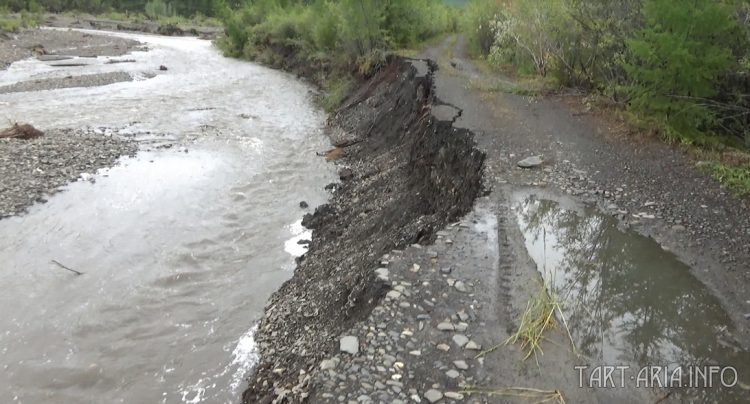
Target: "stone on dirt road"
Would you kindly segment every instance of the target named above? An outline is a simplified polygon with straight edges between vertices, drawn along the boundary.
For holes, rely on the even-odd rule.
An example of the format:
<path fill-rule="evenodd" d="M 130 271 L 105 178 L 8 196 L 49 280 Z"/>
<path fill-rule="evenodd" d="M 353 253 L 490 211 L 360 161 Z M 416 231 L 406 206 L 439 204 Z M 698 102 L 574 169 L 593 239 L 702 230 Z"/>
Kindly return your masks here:
<path fill-rule="evenodd" d="M 345 336 L 340 339 L 340 351 L 355 355 L 358 353 L 359 347 L 358 338 L 354 336 Z"/>
<path fill-rule="evenodd" d="M 463 347 L 469 343 L 469 339 L 465 335 L 459 334 L 455 334 L 452 339 L 455 344 L 460 347 Z"/>
<path fill-rule="evenodd" d="M 430 402 L 431 403 L 435 403 L 439 401 L 443 398 L 443 394 L 439 391 L 434 389 L 430 389 L 424 394 L 424 398 Z"/>
<path fill-rule="evenodd" d="M 543 164 L 543 160 L 542 160 L 541 156 L 533 156 L 520 160 L 517 164 L 519 167 L 524 168 L 534 168 L 539 166 Z"/>

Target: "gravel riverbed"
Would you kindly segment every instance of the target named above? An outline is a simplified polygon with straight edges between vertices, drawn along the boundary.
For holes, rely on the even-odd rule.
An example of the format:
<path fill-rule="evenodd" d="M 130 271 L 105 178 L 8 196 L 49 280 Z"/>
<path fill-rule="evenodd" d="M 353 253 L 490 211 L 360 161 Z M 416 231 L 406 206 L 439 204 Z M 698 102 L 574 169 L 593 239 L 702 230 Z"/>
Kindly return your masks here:
<path fill-rule="evenodd" d="M 0 70 L 4 70 L 13 62 L 34 56 L 52 55 L 86 57 L 109 56 L 119 56 L 129 53 L 134 50 L 142 50 L 143 46 L 137 41 L 110 36 L 98 35 L 69 30 L 27 29 L 17 33 L 0 36 Z"/>
<path fill-rule="evenodd" d="M 20 92 L 38 91 L 78 87 L 93 87 L 100 86 L 127 81 L 132 81 L 133 77 L 129 74 L 124 72 L 112 72 L 77 76 L 69 76 L 61 78 L 57 78 L 39 79 L 19 82 L 9 85 L 0 87 L 0 94 Z"/>
<path fill-rule="evenodd" d="M 86 130 L 51 130 L 46 132 L 44 136 L 31 140 L 9 139 L 0 139 L 0 218 L 21 213 L 36 202 L 45 202 L 48 196 L 60 190 L 62 186 L 81 177 L 85 173 L 93 173 L 100 169 L 114 165 L 121 156 L 133 156 L 139 148 L 135 141 L 123 139 L 111 133 L 106 134 L 99 130 L 84 129 Z"/>

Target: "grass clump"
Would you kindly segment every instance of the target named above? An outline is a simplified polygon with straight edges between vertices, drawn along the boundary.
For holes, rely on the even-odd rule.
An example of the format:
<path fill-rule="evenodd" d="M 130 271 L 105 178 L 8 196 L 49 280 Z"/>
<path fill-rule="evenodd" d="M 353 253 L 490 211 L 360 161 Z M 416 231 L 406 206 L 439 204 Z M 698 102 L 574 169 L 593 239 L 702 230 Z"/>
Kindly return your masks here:
<path fill-rule="evenodd" d="M 711 167 L 711 173 L 717 180 L 739 196 L 746 196 L 750 195 L 750 166 L 734 166 L 724 163 L 714 163 Z"/>
<path fill-rule="evenodd" d="M 345 99 L 353 88 L 354 86 L 354 80 L 347 76 L 337 77 L 332 76 L 325 81 L 322 86 L 324 93 L 320 99 L 320 105 L 326 112 L 330 112 L 336 109 Z"/>

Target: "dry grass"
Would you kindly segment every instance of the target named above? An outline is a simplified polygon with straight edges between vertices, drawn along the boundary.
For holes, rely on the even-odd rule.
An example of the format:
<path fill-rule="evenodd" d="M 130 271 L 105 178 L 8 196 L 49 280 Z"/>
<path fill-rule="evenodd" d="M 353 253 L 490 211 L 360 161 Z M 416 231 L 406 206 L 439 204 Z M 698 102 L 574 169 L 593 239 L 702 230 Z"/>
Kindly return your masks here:
<path fill-rule="evenodd" d="M 580 356 L 577 350 L 560 303 L 561 299 L 555 284 L 556 275 L 555 270 L 547 271 L 546 247 L 546 230 L 543 230 L 544 256 L 542 279 L 539 283 L 536 294 L 531 296 L 523 313 L 517 331 L 503 342 L 479 353 L 474 359 L 482 357 L 505 345 L 520 343 L 521 349 L 525 354 L 523 358 L 524 361 L 533 355 L 537 366 L 539 366 L 538 355 L 544 354 L 540 344 L 547 339 L 545 336 L 547 332 L 561 325 L 567 336 L 572 347 L 572 351 L 576 356 Z"/>
<path fill-rule="evenodd" d="M 533 403 L 551 403 L 566 404 L 562 393 L 558 390 L 545 390 L 530 388 L 516 387 L 494 388 L 488 388 L 476 386 L 466 386 L 462 392 L 468 394 L 482 394 L 492 396 L 513 397 L 525 399 L 530 401 L 534 399 Z"/>

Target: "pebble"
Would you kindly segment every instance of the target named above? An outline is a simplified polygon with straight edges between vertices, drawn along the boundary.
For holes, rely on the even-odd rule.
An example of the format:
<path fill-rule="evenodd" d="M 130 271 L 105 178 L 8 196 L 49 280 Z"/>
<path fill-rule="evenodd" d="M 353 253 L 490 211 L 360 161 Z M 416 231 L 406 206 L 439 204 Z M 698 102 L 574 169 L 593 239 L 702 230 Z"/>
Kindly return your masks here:
<path fill-rule="evenodd" d="M 320 368 L 322 370 L 331 370 L 336 368 L 336 367 L 339 363 L 339 359 L 335 358 L 331 358 L 333 359 L 328 359 L 321 361 Z"/>
<path fill-rule="evenodd" d="M 469 341 L 465 346 L 465 349 L 470 350 L 481 350 L 481 345 L 480 345 L 473 341 Z"/>
<path fill-rule="evenodd" d="M 468 364 L 463 360 L 457 360 L 453 362 L 453 363 L 456 368 L 460 370 L 467 370 L 468 368 Z"/>
<path fill-rule="evenodd" d="M 448 378 L 454 379 L 460 376 L 459 372 L 453 369 L 452 369 L 450 370 L 449 370 L 445 373 Z"/>
<path fill-rule="evenodd" d="M 455 330 L 455 328 L 453 324 L 448 322 L 442 322 L 437 325 L 437 329 L 443 331 L 451 331 Z"/>
<path fill-rule="evenodd" d="M 450 350 L 450 346 L 446 344 L 442 343 L 436 346 L 437 349 L 442 351 L 446 352 Z"/>
<path fill-rule="evenodd" d="M 379 268 L 375 270 L 376 275 L 379 280 L 386 281 L 386 283 L 389 279 L 389 272 L 388 268 Z"/>
<path fill-rule="evenodd" d="M 461 281 L 456 281 L 454 285 L 455 289 L 459 291 L 459 292 L 466 293 L 469 291 L 468 287 Z"/>
<path fill-rule="evenodd" d="M 435 403 L 442 399 L 443 397 L 443 393 L 439 391 L 434 389 L 430 389 L 424 394 L 424 398 L 430 402 L 431 403 Z"/>
<path fill-rule="evenodd" d="M 441 273 L 444 274 L 450 274 L 452 272 L 452 268 L 448 267 L 442 267 L 440 270 Z"/>
<path fill-rule="evenodd" d="M 340 339 L 340 351 L 354 355 L 356 355 L 359 351 L 359 344 L 357 336 L 345 336 Z"/>
<path fill-rule="evenodd" d="M 457 334 L 452 337 L 453 342 L 460 347 L 464 347 L 465 346 L 470 342 L 468 337 L 467 336 L 461 334 Z M 469 349 L 468 346 L 467 349 Z"/>
<path fill-rule="evenodd" d="M 522 168 L 532 168 L 537 167 L 543 164 L 543 160 L 542 160 L 541 156 L 531 156 L 517 162 L 517 165 Z"/>
<path fill-rule="evenodd" d="M 455 400 L 462 400 L 464 399 L 464 395 L 460 393 L 456 392 L 447 392 L 444 394 L 446 398 L 447 398 Z"/>
<path fill-rule="evenodd" d="M 386 294 L 386 298 L 388 299 L 395 300 L 399 299 L 401 296 L 401 292 L 400 292 L 396 290 L 391 290 Z"/>

